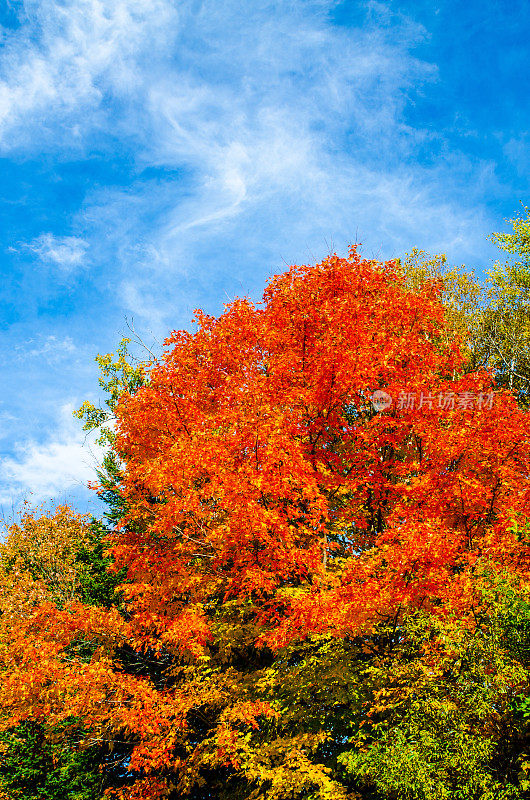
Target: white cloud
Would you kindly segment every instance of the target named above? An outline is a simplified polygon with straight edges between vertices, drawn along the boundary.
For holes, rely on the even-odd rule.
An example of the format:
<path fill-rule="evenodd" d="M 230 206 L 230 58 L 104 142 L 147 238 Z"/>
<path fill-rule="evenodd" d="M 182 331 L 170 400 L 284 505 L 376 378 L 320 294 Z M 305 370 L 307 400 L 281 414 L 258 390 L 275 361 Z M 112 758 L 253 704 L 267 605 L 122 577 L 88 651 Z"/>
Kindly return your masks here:
<path fill-rule="evenodd" d="M 530 171 L 530 153 L 528 132 L 524 132 L 521 136 L 513 137 L 508 139 L 503 146 L 503 151 L 506 157 L 514 165 L 521 176 L 527 176 Z"/>
<path fill-rule="evenodd" d="M 134 315 L 131 321 L 134 325 L 134 317 L 140 318 L 143 327 L 148 326 L 151 333 L 156 336 L 160 335 L 164 337 L 168 332 L 165 325 L 165 321 L 166 315 L 169 309 L 166 304 L 162 304 L 153 289 L 147 282 L 140 284 L 134 280 L 129 281 L 125 281 L 121 287 L 123 300 L 126 310 L 130 312 Z"/>
<path fill-rule="evenodd" d="M 31 495 L 32 502 L 38 502 L 61 496 L 70 488 L 86 486 L 87 482 L 96 479 L 95 469 L 102 454 L 97 446 L 90 448 L 85 442 L 80 424 L 73 419 L 74 404 L 66 403 L 61 407 L 56 428 L 45 441 L 30 440 L 16 444 L 13 455 L 4 458 L 0 466 L 0 505 L 16 504 L 24 495 Z"/>
<path fill-rule="evenodd" d="M 76 135 L 83 137 L 87 128 L 100 125 L 99 107 L 107 92 L 124 97 L 134 92 L 138 79 L 138 60 L 142 57 L 149 59 L 154 36 L 160 48 L 178 15 L 167 0 L 114 0 L 111 4 L 98 0 L 66 0 L 60 3 L 49 0 L 25 0 L 20 29 L 6 37 L 0 69 L 0 144 L 7 150 L 31 146 L 54 146 L 75 145 Z M 59 126 L 49 128 L 52 120 L 58 120 Z"/>
<path fill-rule="evenodd" d="M 167 177 L 154 186 L 140 179 L 124 192 L 97 188 L 77 222 L 101 221 L 101 229 L 92 231 L 91 245 L 117 274 L 114 286 L 125 308 L 145 313 L 144 288 L 150 281 L 154 304 L 164 306 L 168 275 L 204 269 L 199 261 L 222 240 L 225 253 L 245 249 L 264 258 L 283 256 L 287 231 L 294 254 L 329 235 L 344 246 L 360 227 L 361 237 L 395 251 L 405 242 L 430 248 L 448 232 L 452 242 L 466 241 L 471 251 L 488 226 L 479 213 L 467 214 L 463 198 L 478 182 L 459 178 L 470 166 L 441 159 L 424 168 L 416 162 L 416 147 L 443 142 L 442 134 L 406 124 L 404 112 L 417 93 L 437 80 L 437 67 L 413 56 L 415 46 L 426 38 L 427 32 L 405 15 L 393 15 L 385 3 L 365 2 L 365 20 L 355 29 L 333 25 L 329 15 L 337 3 L 308 0 L 289 2 L 261 0 L 241 10 L 240 1 L 147 0 L 117 0 L 111 5 L 98 0 L 32 0 L 25 4 L 27 21 L 11 39 L 4 55 L 4 107 L 0 139 L 6 149 L 89 148 L 94 136 L 122 142 L 137 165 L 177 171 L 178 178 Z M 38 237 L 36 247 L 63 262 L 78 264 L 83 256 L 79 247 Z M 131 241 L 157 252 L 158 281 L 143 258 L 131 261 Z M 157 197 L 163 192 L 165 204 L 157 209 Z M 482 168 L 474 164 L 474 179 Z"/>
<path fill-rule="evenodd" d="M 37 335 L 37 336 L 27 340 L 14 346 L 14 352 L 17 358 L 25 360 L 31 358 L 37 357 L 44 360 L 48 363 L 55 363 L 74 353 L 77 349 L 71 337 L 67 336 L 60 338 L 55 335 Z"/>
<path fill-rule="evenodd" d="M 41 261 L 55 266 L 61 271 L 65 273 L 69 273 L 84 264 L 86 252 L 88 248 L 88 242 L 79 237 L 69 236 L 57 237 L 50 233 L 43 233 L 30 243 L 20 245 L 25 249 L 35 253 Z"/>

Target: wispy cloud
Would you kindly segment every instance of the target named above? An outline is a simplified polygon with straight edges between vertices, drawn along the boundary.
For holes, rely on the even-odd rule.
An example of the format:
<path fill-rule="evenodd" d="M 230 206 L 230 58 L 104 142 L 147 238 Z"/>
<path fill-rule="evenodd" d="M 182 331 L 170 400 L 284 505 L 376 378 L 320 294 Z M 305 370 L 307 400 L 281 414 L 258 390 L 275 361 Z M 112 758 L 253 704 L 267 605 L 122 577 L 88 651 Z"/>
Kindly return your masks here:
<path fill-rule="evenodd" d="M 89 246 L 88 242 L 79 237 L 69 236 L 57 237 L 50 233 L 44 233 L 39 236 L 29 243 L 20 245 L 20 247 L 33 253 L 43 262 L 54 266 L 64 273 L 69 273 L 73 271 L 84 264 L 87 250 Z"/>
<path fill-rule="evenodd" d="M 95 469 L 101 454 L 97 448 L 91 448 L 86 445 L 79 425 L 72 418 L 73 404 L 67 403 L 61 406 L 55 430 L 43 442 L 32 439 L 16 444 L 13 455 L 4 458 L 0 466 L 0 505 L 9 506 L 16 504 L 23 498 L 30 495 L 33 502 L 39 502 L 63 495 L 69 489 L 83 487 L 91 480 L 95 479 Z"/>
<path fill-rule="evenodd" d="M 14 345 L 14 354 L 20 360 L 25 360 L 29 358 L 37 358 L 42 359 L 51 364 L 55 363 L 67 357 L 71 356 L 77 349 L 71 337 L 67 336 L 60 338 L 54 334 L 45 336 L 39 335 L 20 343 Z"/>
<path fill-rule="evenodd" d="M 37 127 L 50 139 L 39 137 L 38 148 L 87 148 L 104 137 L 128 149 L 138 172 L 152 166 L 169 173 L 155 186 L 139 177 L 127 192 L 129 225 L 123 230 L 123 198 L 112 189 L 100 188 L 86 200 L 90 217 L 100 209 L 107 228 L 105 256 L 128 278 L 114 283 L 126 308 L 135 294 L 144 300 L 145 264 L 129 260 L 131 239 L 141 240 L 158 253 L 162 274 L 201 269 L 199 259 L 222 238 L 228 250 L 238 241 L 266 259 L 272 253 L 265 240 L 284 251 L 287 230 L 295 252 L 331 235 L 345 244 L 359 228 L 372 247 L 399 248 L 404 240 L 425 245 L 430 237 L 437 244 L 446 232 L 464 229 L 468 240 L 476 242 L 481 220 L 462 211 L 458 196 L 458 178 L 442 158 L 427 168 L 412 163 L 419 148 L 439 141 L 440 133 L 407 124 L 404 111 L 417 94 L 437 79 L 437 66 L 415 57 L 414 50 L 429 34 L 409 17 L 392 14 L 386 3 L 366 2 L 360 25 L 350 28 L 334 25 L 330 16 L 336 2 L 254 2 L 242 13 L 239 2 L 154 0 L 118 0 L 109 7 L 94 0 L 67 0 L 62 4 L 33 1 L 26 5 L 27 21 L 11 39 L 4 60 L 3 142 L 5 148 L 36 146 L 28 138 Z M 50 257 L 80 263 L 80 249 L 60 250 L 42 239 Z M 167 201 L 153 219 L 154 192 L 164 192 Z M 150 304 L 142 301 L 135 310 L 141 317 Z M 145 220 L 145 197 L 152 211 Z"/>
<path fill-rule="evenodd" d="M 15 419 L 13 415 L 6 411 L 0 410 L 0 439 L 2 439 L 9 435 L 10 429 L 10 425 Z"/>
<path fill-rule="evenodd" d="M 21 26 L 6 38 L 0 69 L 0 142 L 5 151 L 35 148 L 34 130 L 39 125 L 38 148 L 66 147 L 70 150 L 83 143 L 87 130 L 91 131 L 105 119 L 105 112 L 100 110 L 108 93 L 124 99 L 136 91 L 139 62 L 143 59 L 147 68 L 154 37 L 158 47 L 162 49 L 167 33 L 171 34 L 178 15 L 168 0 L 116 0 L 111 4 L 93 0 L 67 0 L 61 3 L 26 0 L 21 16 Z M 54 119 L 61 123 L 56 127 L 49 125 Z"/>

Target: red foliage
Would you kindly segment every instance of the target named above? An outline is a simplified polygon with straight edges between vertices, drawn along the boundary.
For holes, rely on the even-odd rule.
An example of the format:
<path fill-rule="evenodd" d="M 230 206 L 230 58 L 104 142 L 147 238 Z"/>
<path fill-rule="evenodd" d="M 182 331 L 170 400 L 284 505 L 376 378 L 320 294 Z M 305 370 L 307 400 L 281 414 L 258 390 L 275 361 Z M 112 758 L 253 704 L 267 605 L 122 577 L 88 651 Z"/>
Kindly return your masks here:
<path fill-rule="evenodd" d="M 487 557 L 498 565 L 526 571 L 528 554 L 513 532 L 513 521 L 529 515 L 530 452 L 527 417 L 506 393 L 487 398 L 492 389 L 491 377 L 484 373 L 455 379 L 462 362 L 456 342 L 450 349 L 442 345 L 443 310 L 436 284 L 413 294 L 403 286 L 394 264 L 362 260 L 353 249 L 346 260 L 334 256 L 313 267 L 293 267 L 270 281 L 261 306 L 242 299 L 229 304 L 219 319 L 196 313 L 197 333 L 175 332 L 169 337 L 164 358 L 151 372 L 149 384 L 119 403 L 117 447 L 127 466 L 121 488 L 131 507 L 114 552 L 118 565 L 127 565 L 131 582 L 128 591 L 139 641 L 198 649 L 209 634 L 203 606 L 213 597 L 250 597 L 260 621 L 277 624 L 268 642 L 277 644 L 318 630 L 360 631 L 398 606 L 430 602 L 465 602 L 466 576 L 478 558 Z M 390 408 L 376 414 L 370 395 L 381 388 L 395 400 Z M 416 397 L 413 409 L 397 402 L 400 396 Z"/>

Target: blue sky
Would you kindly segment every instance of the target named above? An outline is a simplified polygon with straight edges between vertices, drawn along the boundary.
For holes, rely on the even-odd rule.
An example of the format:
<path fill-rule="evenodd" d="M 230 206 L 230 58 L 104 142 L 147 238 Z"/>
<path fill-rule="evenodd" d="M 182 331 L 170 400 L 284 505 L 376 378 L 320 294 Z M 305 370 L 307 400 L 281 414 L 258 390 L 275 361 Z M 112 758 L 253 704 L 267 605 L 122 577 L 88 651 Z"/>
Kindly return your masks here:
<path fill-rule="evenodd" d="M 530 5 L 526 2 L 342 2 L 307 0 L 233 2 L 228 0 L 0 0 L 0 257 L 2 269 L 1 326 L 4 373 L 0 406 L 0 501 L 7 515 L 31 491 L 30 500 L 67 499 L 82 509 L 95 508 L 83 486 L 92 476 L 98 454 L 70 413 L 86 399 L 98 400 L 96 353 L 114 350 L 130 318 L 146 342 L 161 341 L 171 329 L 188 326 L 195 306 L 216 314 L 234 295 L 260 296 L 266 277 L 290 264 L 319 260 L 332 249 L 342 253 L 355 240 L 370 257 L 390 258 L 418 246 L 483 272 L 497 253 L 486 237 L 529 202 L 530 157 L 527 76 L 530 66 Z"/>

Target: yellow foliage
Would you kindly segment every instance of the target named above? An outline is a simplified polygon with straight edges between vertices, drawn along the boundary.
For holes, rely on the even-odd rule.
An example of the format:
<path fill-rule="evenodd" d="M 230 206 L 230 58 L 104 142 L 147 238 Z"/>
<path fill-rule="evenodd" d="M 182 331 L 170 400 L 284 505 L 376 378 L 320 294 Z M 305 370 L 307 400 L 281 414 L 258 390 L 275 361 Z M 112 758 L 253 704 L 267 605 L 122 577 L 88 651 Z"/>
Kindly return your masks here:
<path fill-rule="evenodd" d="M 20 523 L 13 524 L 7 528 L 5 540 L 0 544 L 0 584 L 2 588 L 0 603 L 34 603 L 52 599 L 62 604 L 75 598 L 77 587 L 77 572 L 75 559 L 80 547 L 88 537 L 88 518 L 75 513 L 66 506 L 58 506 L 53 513 L 36 515 L 27 510 Z"/>

